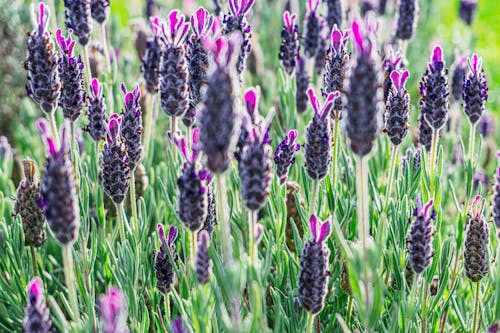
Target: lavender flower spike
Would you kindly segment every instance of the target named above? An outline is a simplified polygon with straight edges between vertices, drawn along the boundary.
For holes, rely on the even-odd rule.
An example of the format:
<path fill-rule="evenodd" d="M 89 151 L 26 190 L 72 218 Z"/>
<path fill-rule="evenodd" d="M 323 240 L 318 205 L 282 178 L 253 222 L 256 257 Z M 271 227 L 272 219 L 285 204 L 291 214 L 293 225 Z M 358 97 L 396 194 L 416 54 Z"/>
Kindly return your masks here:
<path fill-rule="evenodd" d="M 110 1 L 108 0 L 91 0 L 91 14 L 92 18 L 100 24 L 101 24 L 105 23 L 109 16 L 110 11 L 109 6 L 110 8 Z"/>
<path fill-rule="evenodd" d="M 433 204 L 433 200 L 429 201 L 423 208 L 419 199 L 417 199 L 414 214 L 415 220 L 412 222 L 410 232 L 408 239 L 409 247 L 408 246 L 410 264 L 414 272 L 418 274 L 422 273 L 430 263 L 433 255 L 432 246 L 432 235 L 433 229 L 432 222 L 435 217 L 435 212 L 432 208 Z"/>
<path fill-rule="evenodd" d="M 89 133 L 89 134 L 96 143 L 102 140 L 106 132 L 106 105 L 105 100 L 103 94 L 103 87 L 96 78 L 93 78 L 90 87 L 89 105 L 87 113 L 87 117 L 90 122 L 85 126 L 84 130 Z"/>
<path fill-rule="evenodd" d="M 327 22 L 329 27 L 333 27 L 335 24 L 338 28 L 342 26 L 343 16 L 342 5 L 342 1 L 340 0 L 326 0 L 327 6 Z"/>
<path fill-rule="evenodd" d="M 331 34 L 331 43 L 329 51 L 328 50 L 329 55 L 327 58 L 325 66 L 325 73 L 323 79 L 324 87 L 322 91 L 323 96 L 325 97 L 330 93 L 337 91 L 344 91 L 344 82 L 349 59 L 346 46 L 347 44 L 349 31 L 347 30 L 343 31 L 338 29 L 336 25 L 334 25 Z M 331 114 L 332 117 L 340 119 L 342 118 L 343 104 L 342 98 L 336 98 L 333 110 Z"/>
<path fill-rule="evenodd" d="M 28 285 L 28 293 L 25 320 L 23 326 L 23 332 L 30 333 L 48 333 L 53 331 L 53 328 L 49 310 L 44 299 L 42 281 L 39 277 L 35 277 Z"/>
<path fill-rule="evenodd" d="M 177 133 L 173 136 L 173 141 L 185 159 L 179 179 L 177 180 L 178 192 L 178 213 L 181 220 L 184 224 L 186 228 L 193 232 L 198 231 L 203 225 L 206 219 L 208 211 L 208 188 L 207 184 L 210 180 L 211 175 L 207 171 L 203 169 L 199 161 L 199 154 L 198 129 L 194 128 L 192 135 L 192 151 L 188 150 L 186 138 Z"/>
<path fill-rule="evenodd" d="M 284 185 L 288 177 L 288 173 L 290 168 L 295 162 L 294 153 L 300 150 L 300 144 L 295 142 L 298 136 L 297 130 L 292 129 L 294 130 L 290 130 L 285 138 L 279 145 L 276 149 L 274 155 L 274 161 L 276 165 L 276 173 L 279 179 L 280 185 Z"/>
<path fill-rule="evenodd" d="M 474 282 L 478 282 L 488 274 L 489 270 L 489 252 L 488 248 L 489 244 L 489 230 L 488 225 L 483 215 L 485 200 L 478 194 L 472 204 L 472 211 L 470 215 L 470 218 L 467 224 L 464 245 L 464 265 L 467 278 Z"/>
<path fill-rule="evenodd" d="M 211 268 L 210 258 L 208 253 L 209 239 L 210 237 L 207 231 L 203 230 L 199 233 L 199 238 L 198 247 L 196 252 L 197 256 L 196 259 L 195 270 L 198 281 L 202 284 L 207 284 L 209 280 Z"/>
<path fill-rule="evenodd" d="M 84 66 L 80 56 L 77 57 L 73 55 L 73 50 L 76 42 L 71 37 L 71 30 L 66 39 L 62 34 L 62 32 L 59 28 L 56 32 L 56 41 L 62 53 L 59 66 L 59 75 L 62 86 L 61 93 L 59 101 L 59 105 L 62 109 L 64 117 L 72 122 L 76 121 L 82 112 L 86 97 L 84 86 L 83 71 Z"/>
<path fill-rule="evenodd" d="M 49 16 L 50 16 L 48 7 L 40 1 L 38 17 L 35 18 L 36 13 L 32 13 L 32 17 L 34 28 L 28 35 L 29 36 L 28 43 L 27 58 L 24 64 L 25 68 L 28 72 L 27 94 L 38 104 L 39 104 L 44 112 L 49 113 L 53 112 L 57 106 L 61 86 L 58 73 L 59 60 L 54 45 L 51 40 L 50 32 L 48 30 Z"/>
<path fill-rule="evenodd" d="M 451 77 L 451 90 L 452 96 L 455 101 L 462 101 L 462 95 L 464 86 L 464 82 L 467 72 L 467 57 L 464 55 L 460 56 L 456 55 L 455 61 L 453 65 L 453 71 Z"/>
<path fill-rule="evenodd" d="M 493 198 L 492 202 L 493 214 L 493 220 L 497 229 L 500 229 L 500 150 L 497 154 L 499 165 L 496 170 L 495 177 L 495 182 L 493 188 Z"/>
<path fill-rule="evenodd" d="M 371 150 L 379 128 L 379 117 L 382 112 L 382 79 L 380 73 L 380 60 L 374 51 L 376 50 L 369 27 L 366 28 L 368 36 L 362 33 L 360 24 L 356 21 L 353 21 L 351 29 L 355 45 L 357 50 L 354 61 L 346 82 L 346 90 L 347 102 L 346 104 L 347 122 L 346 126 L 347 134 L 350 140 L 350 147 L 355 154 L 361 157 L 367 155 Z"/>
<path fill-rule="evenodd" d="M 121 130 L 122 118 L 117 114 L 112 114 L 109 118 L 107 129 L 106 139 L 101 153 L 99 177 L 105 193 L 112 199 L 115 204 L 122 204 L 129 187 L 130 177 L 129 160 L 125 143 L 122 141 Z"/>
<path fill-rule="evenodd" d="M 164 47 L 162 51 L 162 56 L 160 68 L 160 98 L 162 110 L 168 115 L 174 117 L 182 116 L 187 111 L 189 104 L 188 81 L 188 70 L 185 50 L 183 42 L 188 32 L 189 24 L 185 21 L 185 17 L 180 14 L 178 10 L 172 10 L 169 15 L 168 25 L 162 24 L 162 30 Z"/>
<path fill-rule="evenodd" d="M 193 126 L 195 122 L 196 110 L 202 98 L 201 93 L 202 86 L 207 85 L 207 75 L 209 64 L 208 52 L 203 44 L 203 40 L 210 35 L 214 22 L 214 17 L 210 15 L 206 9 L 201 6 L 191 18 L 191 29 L 193 32 L 187 41 L 188 47 L 187 55 L 189 75 L 189 90 L 190 104 L 189 109 L 184 116 L 183 119 L 184 124 L 189 127 Z"/>
<path fill-rule="evenodd" d="M 155 253 L 154 266 L 156 278 L 156 286 L 159 291 L 164 294 L 168 293 L 172 284 L 174 283 L 175 273 L 173 266 L 178 259 L 178 257 L 175 251 L 175 246 L 174 242 L 177 237 L 178 231 L 176 227 L 170 226 L 167 238 L 165 236 L 164 228 L 162 224 L 158 224 L 158 232 L 161 245 L 159 250 Z M 171 262 L 167 251 L 169 251 L 175 262 Z"/>
<path fill-rule="evenodd" d="M 481 60 L 477 54 L 474 54 L 469 60 L 469 65 L 470 71 L 464 81 L 463 90 L 463 94 L 462 94 L 465 106 L 464 110 L 470 121 L 473 124 L 477 123 L 483 114 L 485 108 L 485 104 L 488 98 L 488 94 L 487 93 L 488 89 L 485 76 L 484 71 L 481 67 Z"/>
<path fill-rule="evenodd" d="M 65 128 L 63 128 L 61 138 L 61 147 L 57 147 L 54 140 L 49 134 L 49 124 L 44 120 L 39 120 L 37 125 L 47 146 L 48 155 L 44 167 L 41 192 L 45 208 L 45 215 L 51 230 L 58 242 L 63 245 L 69 244 L 75 241 L 80 224 L 80 218 L 78 200 L 76 193 L 74 171 L 68 152 L 69 146 Z"/>
<path fill-rule="evenodd" d="M 459 16 L 466 24 L 470 26 L 471 25 L 477 9 L 478 1 L 476 0 L 460 0 L 459 12 Z"/>
<path fill-rule="evenodd" d="M 161 28 L 158 16 L 150 18 L 150 23 L 153 33 L 153 38 L 147 41 L 146 46 L 146 51 L 145 56 L 143 60 L 143 66 L 142 70 L 147 92 L 154 95 L 158 92 L 159 86 L 159 70 L 161 55 L 161 44 L 160 46 Z"/>
<path fill-rule="evenodd" d="M 392 82 L 391 77 L 392 72 L 401 68 L 402 64 L 402 58 L 399 52 L 395 52 L 391 45 L 387 47 L 387 48 L 385 57 L 383 61 L 384 75 L 384 103 L 386 103 L 389 95 L 389 92 L 392 86 Z"/>
<path fill-rule="evenodd" d="M 300 259 L 299 281 L 298 285 L 300 301 L 305 310 L 313 314 L 319 313 L 324 305 L 324 299 L 327 293 L 328 278 L 329 274 L 328 267 L 330 251 L 325 243 L 331 232 L 331 226 L 328 220 L 321 223 L 315 215 L 311 215 L 309 222 L 312 237 L 305 244 Z"/>
<path fill-rule="evenodd" d="M 281 36 L 282 40 L 280 45 L 279 58 L 281 61 L 286 73 L 291 76 L 296 65 L 296 60 L 298 55 L 299 49 L 299 28 L 295 22 L 296 18 L 296 14 L 291 14 L 287 10 L 283 15 L 284 24 L 281 32 Z"/>
<path fill-rule="evenodd" d="M 391 78 L 393 85 L 389 93 L 386 105 L 385 122 L 385 130 L 387 133 L 391 142 L 395 145 L 399 145 L 408 134 L 409 124 L 410 98 L 409 94 L 405 87 L 406 80 L 409 76 L 409 72 L 406 70 L 401 72 L 393 71 L 391 75 Z"/>
<path fill-rule="evenodd" d="M 418 21 L 418 0 L 400 0 L 397 15 L 397 23 L 396 28 L 395 37 L 401 40 L 407 40 L 411 39 L 416 28 L 416 25 Z"/>
<path fill-rule="evenodd" d="M 443 51 L 440 46 L 436 46 L 433 51 L 433 55 L 426 71 L 421 80 L 420 87 L 421 98 L 420 103 L 420 110 L 425 119 L 433 130 L 439 130 L 446 122 L 448 115 L 448 101 L 449 91 L 447 75 L 447 71 L 443 57 Z"/>
<path fill-rule="evenodd" d="M 297 69 L 295 74 L 296 88 L 295 96 L 296 102 L 296 107 L 297 113 L 302 114 L 307 110 L 307 102 L 308 100 L 307 91 L 309 84 L 309 77 L 307 73 L 306 66 L 304 59 L 299 55 L 297 57 Z"/>
<path fill-rule="evenodd" d="M 103 333 L 128 333 L 129 331 L 126 323 L 127 319 L 127 308 L 125 296 L 123 294 L 117 287 L 110 287 L 107 291 L 105 295 L 101 296 L 99 302 L 99 311 L 101 320 L 102 330 Z"/>
<path fill-rule="evenodd" d="M 137 84 L 132 92 L 127 91 L 125 84 L 123 82 L 121 87 L 124 94 L 124 109 L 122 113 L 121 135 L 125 140 L 127 151 L 129 165 L 129 169 L 133 172 L 142 159 L 143 149 L 141 141 L 143 130 L 140 101 L 141 95 L 140 89 Z"/>
<path fill-rule="evenodd" d="M 271 169 L 271 148 L 266 138 L 270 123 L 269 118 L 259 124 L 253 123 L 247 118 L 246 124 L 249 135 L 248 142 L 244 147 L 241 156 L 241 160 L 238 166 L 239 175 L 241 180 L 241 185 L 240 189 L 244 203 L 249 210 L 256 211 L 263 207 L 268 198 L 270 191 Z M 245 93 L 244 98 L 248 113 L 257 112 L 257 94 L 254 88 L 250 88 Z"/>
<path fill-rule="evenodd" d="M 90 40 L 90 35 L 92 30 L 91 9 L 91 5 L 90 1 L 86 0 L 64 0 L 65 12 L 66 19 L 65 22 L 68 29 L 72 29 L 78 38 L 79 42 L 82 46 L 86 46 Z"/>
<path fill-rule="evenodd" d="M 241 35 L 242 41 L 240 45 L 240 51 L 236 66 L 237 73 L 240 75 L 240 79 L 242 79 L 242 74 L 245 68 L 246 58 L 251 49 L 250 39 L 251 37 L 251 26 L 247 21 L 246 17 L 256 0 L 228 0 L 229 10 L 229 14 L 224 15 L 223 22 L 224 26 L 223 31 L 224 34 L 229 34 L 235 31 L 239 31 Z"/>
<path fill-rule="evenodd" d="M 321 28 L 319 19 L 317 15 L 316 16 L 316 11 L 319 5 L 320 0 L 307 0 L 307 7 L 308 11 L 305 24 L 306 28 L 306 32 L 304 38 L 304 49 L 305 55 L 309 58 L 313 58 L 316 54 L 320 41 L 320 34 Z"/>

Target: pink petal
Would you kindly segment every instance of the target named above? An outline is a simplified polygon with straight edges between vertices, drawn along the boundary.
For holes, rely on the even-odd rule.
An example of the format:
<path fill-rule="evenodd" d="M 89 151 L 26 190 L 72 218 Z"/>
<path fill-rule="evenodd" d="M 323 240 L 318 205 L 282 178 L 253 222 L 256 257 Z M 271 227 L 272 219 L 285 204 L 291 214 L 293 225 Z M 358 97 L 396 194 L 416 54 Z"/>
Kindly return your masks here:
<path fill-rule="evenodd" d="M 313 238 L 316 240 L 318 235 L 317 228 L 317 219 L 316 215 L 312 214 L 309 221 L 309 225 L 312 233 Z"/>

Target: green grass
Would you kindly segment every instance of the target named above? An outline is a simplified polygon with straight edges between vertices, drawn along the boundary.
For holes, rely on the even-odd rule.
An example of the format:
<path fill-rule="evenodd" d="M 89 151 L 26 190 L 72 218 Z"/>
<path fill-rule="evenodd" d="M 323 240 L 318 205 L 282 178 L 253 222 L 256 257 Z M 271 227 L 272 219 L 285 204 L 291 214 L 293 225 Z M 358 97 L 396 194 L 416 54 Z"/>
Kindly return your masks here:
<path fill-rule="evenodd" d="M 269 200 L 263 211 L 264 236 L 259 246 L 259 267 L 249 266 L 247 256 L 248 213 L 240 200 L 238 175 L 234 164 L 227 175 L 228 203 L 231 219 L 231 233 L 235 262 L 230 266 L 221 259 L 221 236 L 217 226 L 210 248 L 213 270 L 208 286 L 199 286 L 189 265 L 189 235 L 176 215 L 177 183 L 181 160 L 167 141 L 168 118 L 159 110 L 152 150 L 143 160 L 150 183 L 138 204 L 140 232 L 127 232 L 125 242 L 119 243 L 113 207 L 103 206 L 103 191 L 98 184 L 97 166 L 93 141 L 84 133 L 85 148 L 81 155 L 79 200 L 82 225 L 74 249 L 76 283 L 81 317 L 76 323 L 69 323 L 71 309 L 64 281 L 61 250 L 49 231 L 47 243 L 36 251 L 47 300 L 57 331 L 94 331 L 99 325 L 97 301 L 110 285 L 120 287 L 128 302 L 128 325 L 132 332 L 160 332 L 170 325 L 162 296 L 155 287 L 154 252 L 160 246 L 156 231 L 157 222 L 180 227 L 176 244 L 179 260 L 176 266 L 177 281 L 170 295 L 172 318 L 180 316 L 192 332 L 299 332 L 305 330 L 307 318 L 298 301 L 299 256 L 305 241 L 309 238 L 307 209 L 312 184 L 305 171 L 302 150 L 288 177 L 300 185 L 305 207 L 299 206 L 300 222 L 291 225 L 297 250 L 291 251 L 286 244 L 286 204 L 283 190 L 273 178 Z M 462 204 L 479 193 L 487 199 L 485 215 L 491 223 L 491 184 L 496 166 L 494 155 L 499 135 L 486 141 L 476 137 L 476 159 L 463 165 L 450 163 L 453 146 L 468 144 L 468 122 L 463 118 L 463 136 L 445 132 L 440 142 L 433 262 L 409 289 L 405 273 L 408 260 L 406 240 L 417 193 L 428 197 L 429 175 L 401 168 L 402 157 L 417 130 L 418 104 L 418 84 L 434 44 L 443 44 L 447 65 L 452 64 L 454 48 L 469 49 L 483 57 L 489 85 L 488 109 L 498 114 L 500 83 L 500 64 L 498 60 L 500 32 L 496 27 L 500 5 L 493 1 L 480 1 L 478 15 L 470 30 L 457 19 L 457 1 L 420 1 L 420 18 L 417 32 L 408 49 L 412 106 L 411 132 L 399 151 L 392 197 L 386 214 L 382 213 L 390 157 L 388 140 L 383 133 L 379 135 L 369 162 L 370 227 L 373 243 L 365 256 L 359 249 L 357 234 L 355 160 L 348 146 L 342 123 L 337 181 L 337 188 L 331 188 L 328 178 L 321 183 L 318 199 L 321 219 L 327 219 L 334 209 L 333 232 L 328 242 L 330 256 L 328 292 L 324 308 L 317 316 L 322 332 L 360 331 L 379 332 L 415 332 L 421 330 L 423 293 L 422 281 L 429 285 L 435 276 L 439 277 L 436 295 L 426 298 L 427 332 L 437 332 L 441 313 L 449 311 L 446 332 L 465 332 L 471 330 L 474 307 L 473 286 L 465 276 L 461 245 L 466 222 Z M 258 1 L 250 19 L 254 37 L 253 46 L 261 56 L 257 58 L 258 75 L 245 74 L 245 87 L 259 85 L 262 93 L 260 108 L 262 114 L 275 105 L 282 118 L 281 123 L 276 116 L 270 133 L 274 149 L 289 129 L 298 128 L 300 144 L 305 143 L 305 129 L 312 114 L 312 109 L 299 117 L 295 112 L 293 82 L 284 76 L 277 58 L 284 1 Z M 12 216 L 16 187 L 14 161 L 0 161 L 0 286 L 0 331 L 10 332 L 21 331 L 25 313 L 27 283 L 33 278 L 29 249 L 25 247 L 21 220 Z M 124 2 L 112 1 L 111 40 L 120 50 L 117 75 L 114 85 L 115 113 L 121 110 L 122 96 L 118 85 L 124 80 L 129 87 L 140 79 L 140 64 L 133 46 L 134 35 L 129 22 L 143 15 L 140 1 Z M 20 158 L 28 156 L 35 160 L 40 174 L 46 152 L 34 122 L 43 114 L 28 98 L 19 98 L 12 139 Z M 500 318 L 500 281 L 497 265 L 492 263 L 489 275 L 481 281 L 480 332 Z M 470 180 L 475 169 L 484 167 L 489 184 L 472 190 Z M 348 294 L 340 288 L 343 261 L 346 262 L 352 294 Z M 498 242 L 494 225 L 490 223 L 490 258 L 494 258 Z M 457 280 L 454 289 L 450 290 L 454 260 L 459 255 Z M 163 18 L 173 7 L 172 2 L 161 1 Z M 58 22 L 63 23 L 62 1 L 57 1 L 59 11 Z M 370 304 L 364 291 L 368 279 Z M 316 78 L 315 87 L 318 93 L 322 78 Z M 24 22 L 23 32 L 31 29 L 29 22 Z M 58 124 L 62 125 L 62 116 L 58 110 Z M 83 126 L 87 120 L 80 119 L 77 126 Z M 301 226 L 305 230 L 304 237 L 298 232 Z M 28 10 L 27 1 L 19 10 Z"/>

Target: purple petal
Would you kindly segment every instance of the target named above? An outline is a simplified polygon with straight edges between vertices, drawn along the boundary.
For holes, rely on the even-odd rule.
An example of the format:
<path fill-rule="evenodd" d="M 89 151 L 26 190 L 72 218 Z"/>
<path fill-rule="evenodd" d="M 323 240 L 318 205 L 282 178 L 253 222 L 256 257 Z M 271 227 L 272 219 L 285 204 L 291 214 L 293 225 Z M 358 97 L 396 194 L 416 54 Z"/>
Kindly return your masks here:
<path fill-rule="evenodd" d="M 93 98 L 95 99 L 100 98 L 102 91 L 102 87 L 97 78 L 93 78 L 91 82 L 91 93 Z"/>
<path fill-rule="evenodd" d="M 176 227 L 172 226 L 170 226 L 168 235 L 167 244 L 170 245 L 174 242 L 177 237 L 178 233 L 178 229 Z"/>
<path fill-rule="evenodd" d="M 315 239 L 316 240 L 318 238 L 317 225 L 318 220 L 316 216 L 316 215 L 312 214 L 309 221 L 309 225 L 312 233 L 313 239 Z"/>
<path fill-rule="evenodd" d="M 317 242 L 321 242 L 326 239 L 330 235 L 331 231 L 331 225 L 329 221 L 328 220 L 324 222 L 323 223 L 321 227 L 320 233 L 318 236 Z"/>
<path fill-rule="evenodd" d="M 443 62 L 443 51 L 441 47 L 439 45 L 435 47 L 433 51 L 432 62 L 435 63 L 439 62 Z"/>
<path fill-rule="evenodd" d="M 360 27 L 358 22 L 357 21 L 353 21 L 351 28 L 352 32 L 353 32 L 353 36 L 355 43 L 360 51 L 362 52 L 366 51 L 364 50 L 363 41 L 363 36 L 360 30 Z"/>
<path fill-rule="evenodd" d="M 292 144 L 296 139 L 298 137 L 298 133 L 297 130 L 293 129 L 288 132 L 287 137 L 289 141 L 288 140 L 288 144 Z"/>
<path fill-rule="evenodd" d="M 255 88 L 250 88 L 245 92 L 244 97 L 245 103 L 247 111 L 250 115 L 254 114 L 256 111 L 257 96 L 257 92 Z"/>
<path fill-rule="evenodd" d="M 427 217 L 428 215 L 429 210 L 432 208 L 434 202 L 432 201 L 434 200 L 431 200 L 424 206 L 423 211 L 423 216 Z"/>
<path fill-rule="evenodd" d="M 160 36 L 161 30 L 161 26 L 159 17 L 151 17 L 150 20 L 151 27 L 155 36 Z"/>
<path fill-rule="evenodd" d="M 165 236 L 164 227 L 161 223 L 158 223 L 157 226 L 160 241 L 162 244 L 165 240 Z"/>
<path fill-rule="evenodd" d="M 313 89 L 311 88 L 310 87 L 307 91 L 307 93 L 308 95 L 312 105 L 315 112 L 319 114 L 319 103 Z"/>
<path fill-rule="evenodd" d="M 31 297 L 35 298 L 36 299 L 42 295 L 43 291 L 43 287 L 42 280 L 37 276 L 31 280 L 31 281 L 28 286 L 28 291 Z"/>

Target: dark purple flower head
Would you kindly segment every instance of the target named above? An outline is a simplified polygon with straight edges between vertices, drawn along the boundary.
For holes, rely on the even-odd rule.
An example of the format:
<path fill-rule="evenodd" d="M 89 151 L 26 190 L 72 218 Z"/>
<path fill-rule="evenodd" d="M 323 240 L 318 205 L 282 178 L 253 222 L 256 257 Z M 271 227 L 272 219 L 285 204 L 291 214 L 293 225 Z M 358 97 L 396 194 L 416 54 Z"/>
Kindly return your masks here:
<path fill-rule="evenodd" d="M 202 284 L 207 284 L 209 280 L 210 276 L 211 266 L 210 259 L 208 251 L 210 235 L 206 230 L 201 230 L 198 235 L 198 245 L 196 253 L 195 270 L 198 281 Z"/>
<path fill-rule="evenodd" d="M 402 64 L 402 58 L 398 52 L 394 52 L 392 46 L 387 47 L 387 48 L 385 57 L 383 61 L 384 73 L 384 104 L 387 100 L 392 85 L 391 76 L 390 78 L 392 72 L 401 68 Z"/>
<path fill-rule="evenodd" d="M 447 75 L 447 71 L 443 57 L 443 51 L 440 46 L 436 46 L 433 51 L 433 53 L 427 69 L 420 82 L 420 94 L 421 92 L 420 109 L 422 114 L 430 127 L 437 131 L 445 124 L 448 117 L 448 103 L 449 91 Z"/>
<path fill-rule="evenodd" d="M 409 124 L 410 97 L 405 87 L 406 80 L 409 76 L 409 72 L 405 70 L 401 72 L 393 71 L 391 75 L 392 87 L 390 91 L 386 102 L 385 123 L 385 129 L 391 141 L 394 145 L 399 145 L 408 134 Z"/>
<path fill-rule="evenodd" d="M 451 77 L 451 89 L 452 97 L 457 101 L 462 100 L 462 96 L 464 84 L 465 77 L 467 73 L 467 57 L 464 55 L 460 55 L 456 54 L 455 59 L 453 66 L 453 71 Z"/>
<path fill-rule="evenodd" d="M 159 223 L 157 226 L 159 239 L 162 246 L 166 246 L 173 250 L 175 250 L 175 246 L 174 241 L 176 240 L 178 233 L 178 229 L 174 226 L 170 226 L 169 229 L 168 234 L 166 239 L 165 236 L 165 232 L 163 224 Z"/>
<path fill-rule="evenodd" d="M 322 309 L 324 305 L 324 299 L 327 293 L 328 278 L 329 274 L 328 267 L 330 251 L 325 243 L 331 232 L 331 225 L 328 220 L 321 223 L 315 215 L 311 215 L 309 222 L 312 237 L 305 244 L 300 259 L 299 281 L 298 285 L 300 301 L 305 310 L 313 314 L 319 313 Z"/>
<path fill-rule="evenodd" d="M 61 94 L 58 103 L 62 109 L 64 117 L 73 122 L 81 115 L 83 107 L 85 103 L 86 95 L 84 87 L 83 70 L 84 66 L 80 56 L 77 57 L 73 55 L 73 50 L 76 43 L 71 37 L 72 30 L 70 30 L 67 39 L 62 34 L 62 32 L 59 28 L 56 32 L 56 41 L 63 54 L 59 61 L 59 75 L 62 85 Z"/>
<path fill-rule="evenodd" d="M 480 119 L 484 111 L 486 102 L 488 98 L 487 90 L 488 90 L 486 79 L 484 71 L 481 67 L 481 63 L 482 61 L 476 53 L 469 60 L 469 72 L 465 78 L 464 82 L 462 95 L 465 106 L 464 110 L 471 123 L 474 124 Z"/>
<path fill-rule="evenodd" d="M 490 333 L 498 333 L 500 330 L 500 324 L 496 323 L 494 324 L 489 327 L 487 332 Z"/>
<path fill-rule="evenodd" d="M 295 96 L 296 102 L 296 109 L 298 114 L 304 113 L 307 109 L 308 100 L 307 91 L 309 84 L 309 77 L 307 73 L 306 66 L 304 59 L 298 53 L 297 58 L 297 69 L 295 74 L 296 88 Z"/>
<path fill-rule="evenodd" d="M 35 277 L 28 285 L 26 316 L 23 326 L 23 332 L 30 333 L 47 333 L 53 331 L 52 323 L 49 310 L 46 305 L 45 299 L 43 293 L 43 288 L 42 281 L 39 277 Z"/>
<path fill-rule="evenodd" d="M 177 316 L 171 323 L 170 328 L 172 333 L 187 333 L 189 332 L 182 320 L 181 317 Z"/>
<path fill-rule="evenodd" d="M 478 126 L 478 131 L 483 138 L 486 138 L 492 135 L 495 131 L 495 119 L 491 113 L 487 111 L 486 111 L 480 119 L 477 126 Z"/>
<path fill-rule="evenodd" d="M 121 128 L 121 134 L 125 141 L 129 163 L 129 167 L 132 171 L 139 164 L 143 154 L 143 149 L 141 140 L 143 131 L 140 102 L 141 94 L 139 86 L 137 84 L 133 91 L 128 92 L 125 85 L 123 82 L 121 86 L 124 96 L 124 108 L 122 115 L 123 122 Z"/>
<path fill-rule="evenodd" d="M 171 46 L 176 47 L 181 45 L 187 35 L 189 27 L 189 23 L 185 21 L 184 15 L 180 14 L 178 10 L 172 10 L 168 16 L 168 24 L 162 24 L 162 31 L 164 39 L 164 43 Z"/>
<path fill-rule="evenodd" d="M 411 266 L 414 272 L 418 274 L 422 273 L 430 263 L 433 255 L 432 246 L 432 229 L 433 231 L 432 222 L 435 217 L 435 212 L 432 208 L 433 204 L 432 200 L 422 207 L 420 199 L 416 199 L 416 207 L 413 214 L 414 216 L 414 220 L 411 224 L 410 233 L 408 239 L 409 247 L 408 245 L 409 258 Z"/>
<path fill-rule="evenodd" d="M 304 52 L 308 58 L 312 58 L 316 55 L 320 41 L 321 26 L 319 17 L 316 12 L 316 10 L 319 6 L 320 0 L 307 0 L 307 10 L 305 26 L 306 30 L 303 38 Z"/>
<path fill-rule="evenodd" d="M 296 60 L 299 50 L 299 28 L 295 22 L 296 18 L 296 14 L 292 14 L 286 10 L 283 16 L 284 24 L 281 33 L 281 42 L 279 54 L 279 59 L 281 60 L 287 74 L 291 75 L 296 65 Z"/>
<path fill-rule="evenodd" d="M 146 86 L 146 90 L 151 94 L 157 94 L 159 87 L 159 71 L 161 56 L 161 47 L 160 42 L 161 34 L 162 30 L 160 21 L 158 17 L 150 17 L 150 24 L 153 35 L 152 39 L 148 40 L 146 43 L 146 52 L 142 60 L 143 64 L 142 70 L 144 79 Z"/>
<path fill-rule="evenodd" d="M 490 262 L 489 259 L 489 230 L 488 225 L 483 215 L 485 200 L 478 194 L 472 204 L 472 207 L 466 227 L 464 245 L 464 266 L 467 278 L 473 282 L 477 282 L 488 275 Z"/>
<path fill-rule="evenodd" d="M 98 22 L 100 24 L 102 24 L 106 21 L 109 16 L 110 10 L 110 0 L 91 0 L 91 14 L 92 18 Z"/>
<path fill-rule="evenodd" d="M 402 40 L 409 40 L 413 36 L 416 26 L 418 19 L 418 15 L 419 5 L 418 7 L 419 0 L 400 0 L 398 6 L 396 19 L 397 21 L 396 25 L 395 38 Z"/>
<path fill-rule="evenodd" d="M 297 130 L 292 129 L 294 130 L 290 130 L 284 139 L 279 145 L 276 149 L 274 155 L 274 161 L 276 165 L 276 172 L 279 179 L 280 185 L 285 184 L 288 174 L 290 168 L 295 162 L 294 153 L 300 150 L 300 144 L 295 142 L 298 136 Z"/>
<path fill-rule="evenodd" d="M 51 36 L 48 30 L 49 14 L 49 10 L 45 4 L 41 1 L 39 8 L 38 17 L 33 11 L 32 18 L 34 29 L 27 35 L 29 36 L 28 43 L 27 58 L 24 64 L 28 74 L 27 93 L 36 103 L 40 105 L 43 111 L 47 113 L 53 112 L 57 106 L 61 86 L 58 73 L 59 60 L 54 45 L 51 40 Z"/>
<path fill-rule="evenodd" d="M 65 22 L 68 29 L 72 29 L 78 38 L 79 42 L 82 46 L 86 46 L 90 40 L 90 35 L 92 30 L 91 7 L 91 1 L 87 0 L 64 0 L 65 12 L 66 19 Z"/>
<path fill-rule="evenodd" d="M 460 3 L 459 12 L 459 16 L 467 25 L 471 25 L 473 19 L 477 8 L 478 2 L 477 0 L 461 0 Z"/>
<path fill-rule="evenodd" d="M 86 126 L 85 129 L 93 139 L 95 142 L 99 142 L 104 136 L 106 132 L 106 105 L 103 94 L 103 87 L 96 78 L 93 78 L 90 86 L 89 105 L 87 115 L 89 122 Z"/>
<path fill-rule="evenodd" d="M 103 332 L 104 333 L 125 333 L 129 332 L 126 322 L 127 320 L 127 307 L 126 300 L 122 292 L 116 287 L 110 287 L 107 291 L 105 295 L 101 296 L 99 300 L 99 310 Z"/>
<path fill-rule="evenodd" d="M 327 22 L 329 27 L 334 27 L 332 26 L 337 25 L 338 27 L 342 26 L 343 16 L 342 5 L 342 1 L 340 0 L 326 0 L 327 6 Z"/>

